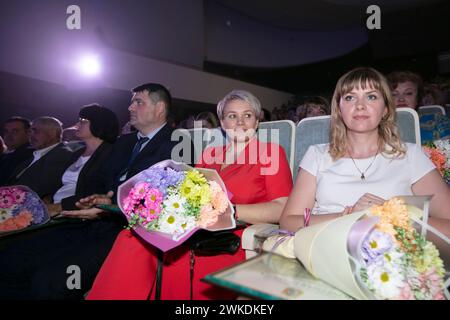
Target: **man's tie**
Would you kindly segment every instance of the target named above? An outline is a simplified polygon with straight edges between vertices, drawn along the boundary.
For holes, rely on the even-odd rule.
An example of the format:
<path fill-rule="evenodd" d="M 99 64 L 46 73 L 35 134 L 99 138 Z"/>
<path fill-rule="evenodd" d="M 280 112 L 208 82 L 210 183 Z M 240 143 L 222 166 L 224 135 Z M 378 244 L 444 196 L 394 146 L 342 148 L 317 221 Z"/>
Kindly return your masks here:
<path fill-rule="evenodd" d="M 128 163 L 126 167 L 124 168 L 120 174 L 120 181 L 122 181 L 124 180 L 128 170 L 130 166 L 133 162 L 139 153 L 143 144 L 147 142 L 150 139 L 147 137 L 141 137 L 140 139 L 139 137 L 132 151 L 132 153 Z"/>

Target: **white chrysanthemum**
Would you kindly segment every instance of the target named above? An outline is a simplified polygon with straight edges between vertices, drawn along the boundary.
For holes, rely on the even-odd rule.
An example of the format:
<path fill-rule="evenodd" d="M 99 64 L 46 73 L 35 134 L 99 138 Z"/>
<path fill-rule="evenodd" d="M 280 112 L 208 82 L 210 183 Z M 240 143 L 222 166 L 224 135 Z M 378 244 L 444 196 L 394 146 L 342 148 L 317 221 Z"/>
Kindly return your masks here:
<path fill-rule="evenodd" d="M 391 265 L 390 267 L 396 269 L 396 270 L 400 270 L 403 263 L 403 258 L 404 254 L 398 250 L 396 249 L 392 249 L 383 254 L 383 263 Z"/>
<path fill-rule="evenodd" d="M 164 200 L 163 205 L 165 209 L 166 212 L 170 212 L 172 213 L 179 214 L 183 213 L 184 209 L 184 206 L 186 202 L 186 199 L 178 194 L 173 194 L 171 195 L 170 195 Z"/>
<path fill-rule="evenodd" d="M 183 230 L 181 226 L 181 220 L 182 216 L 173 212 L 166 211 L 161 215 L 160 215 L 158 220 L 159 230 L 162 232 L 170 234 L 179 234 L 183 232 Z"/>
<path fill-rule="evenodd" d="M 182 234 L 190 230 L 195 227 L 195 221 L 194 217 L 185 216 L 181 214 L 175 212 L 165 211 L 159 218 L 159 231 L 177 236 Z"/>
<path fill-rule="evenodd" d="M 374 292 L 376 297 L 380 299 L 395 299 L 399 297 L 402 289 L 405 284 L 405 279 L 401 272 L 401 268 L 393 267 L 396 266 L 392 264 L 388 264 L 381 266 L 376 263 L 367 266 L 367 273 L 368 279 Z"/>
<path fill-rule="evenodd" d="M 181 227 L 182 227 L 184 231 L 189 231 L 196 227 L 196 221 L 194 217 L 190 216 L 184 216 L 182 217 L 183 222 L 181 223 Z"/>

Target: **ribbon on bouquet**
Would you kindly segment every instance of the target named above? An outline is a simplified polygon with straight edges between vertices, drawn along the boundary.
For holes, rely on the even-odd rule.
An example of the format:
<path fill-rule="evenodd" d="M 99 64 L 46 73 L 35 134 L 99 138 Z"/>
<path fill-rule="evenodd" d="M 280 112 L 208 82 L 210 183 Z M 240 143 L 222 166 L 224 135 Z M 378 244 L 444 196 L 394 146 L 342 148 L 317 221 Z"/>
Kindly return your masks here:
<path fill-rule="evenodd" d="M 269 237 L 271 236 L 282 235 L 274 244 L 269 252 L 271 255 L 277 248 L 277 247 L 287 239 L 295 235 L 295 232 L 291 232 L 286 230 L 280 229 L 276 229 L 278 230 L 273 230 L 273 231 L 269 233 Z"/>
<path fill-rule="evenodd" d="M 272 231 L 268 234 L 268 237 L 281 235 L 281 237 L 275 241 L 275 242 L 269 252 L 270 254 L 274 253 L 277 248 L 285 241 L 295 235 L 295 232 L 291 232 L 286 230 L 281 229 L 277 229 Z M 304 219 L 304 223 L 303 227 L 308 227 L 310 222 L 311 210 L 310 208 L 305 208 L 303 217 Z"/>

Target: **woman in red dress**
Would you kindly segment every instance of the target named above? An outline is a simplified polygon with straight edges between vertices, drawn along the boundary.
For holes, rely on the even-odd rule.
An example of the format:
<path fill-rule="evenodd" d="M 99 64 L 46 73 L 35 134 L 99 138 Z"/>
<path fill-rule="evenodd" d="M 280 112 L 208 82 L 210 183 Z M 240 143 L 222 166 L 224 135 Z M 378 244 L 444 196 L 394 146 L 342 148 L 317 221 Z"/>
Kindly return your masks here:
<path fill-rule="evenodd" d="M 217 112 L 221 122 L 221 127 L 226 131 L 229 142 L 226 146 L 206 148 L 197 167 L 216 169 L 232 196 L 230 200 L 236 207 L 236 218 L 248 224 L 261 223 L 277 223 L 292 188 L 292 177 L 284 150 L 277 144 L 260 142 L 256 137 L 256 130 L 261 109 L 260 101 L 250 93 L 239 89 L 231 92 L 218 103 Z M 104 299 L 154 299 L 157 267 L 157 249 L 145 242 L 131 230 L 124 230 L 118 236 L 113 247 L 101 269 L 88 296 L 89 300 Z M 225 254 L 212 256 L 196 256 L 192 285 L 190 271 L 190 250 L 182 245 L 165 253 L 162 280 L 161 299 L 189 299 L 192 286 L 192 299 L 231 299 L 236 297 L 235 293 L 200 281 L 205 275 L 245 260 L 245 253 L 241 247 L 234 255 Z M 233 231 L 241 237 L 243 229 Z"/>

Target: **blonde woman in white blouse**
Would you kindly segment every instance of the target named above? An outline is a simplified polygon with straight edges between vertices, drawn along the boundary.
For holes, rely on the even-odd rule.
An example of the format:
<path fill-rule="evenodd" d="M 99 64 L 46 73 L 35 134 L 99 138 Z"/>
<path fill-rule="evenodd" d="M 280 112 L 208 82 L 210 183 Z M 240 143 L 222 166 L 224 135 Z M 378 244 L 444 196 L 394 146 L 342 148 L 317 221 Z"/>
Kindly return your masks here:
<path fill-rule="evenodd" d="M 391 197 L 399 195 L 433 195 L 430 207 L 430 223 L 448 235 L 450 228 L 450 191 L 432 163 L 421 150 L 420 146 L 401 142 L 395 122 L 395 107 L 389 87 L 384 76 L 372 68 L 357 68 L 345 74 L 339 79 L 333 96 L 331 108 L 331 135 L 329 144 L 315 145 L 310 147 L 302 160 L 294 188 L 283 211 L 279 227 L 296 232 L 303 224 L 302 216 L 306 208 L 312 209 L 310 224 L 317 223 L 380 204 Z"/>

